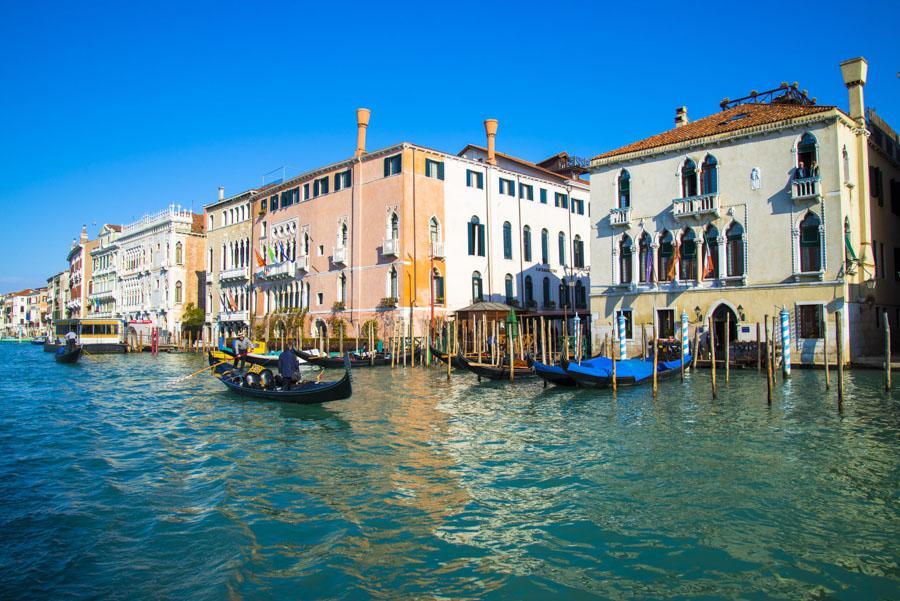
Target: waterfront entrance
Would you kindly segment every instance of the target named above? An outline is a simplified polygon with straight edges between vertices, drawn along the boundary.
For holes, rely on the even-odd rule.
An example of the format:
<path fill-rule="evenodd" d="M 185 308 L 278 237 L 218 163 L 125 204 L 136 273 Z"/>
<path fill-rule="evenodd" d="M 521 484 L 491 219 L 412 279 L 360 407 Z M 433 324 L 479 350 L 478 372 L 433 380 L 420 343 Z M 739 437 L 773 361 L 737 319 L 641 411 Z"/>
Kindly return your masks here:
<path fill-rule="evenodd" d="M 738 320 L 736 314 L 728 305 L 721 303 L 716 308 L 713 313 L 713 325 L 715 333 L 716 351 L 718 357 L 724 357 L 725 345 L 726 322 L 728 322 L 729 340 L 733 343 L 737 338 L 738 328 L 737 324 Z"/>

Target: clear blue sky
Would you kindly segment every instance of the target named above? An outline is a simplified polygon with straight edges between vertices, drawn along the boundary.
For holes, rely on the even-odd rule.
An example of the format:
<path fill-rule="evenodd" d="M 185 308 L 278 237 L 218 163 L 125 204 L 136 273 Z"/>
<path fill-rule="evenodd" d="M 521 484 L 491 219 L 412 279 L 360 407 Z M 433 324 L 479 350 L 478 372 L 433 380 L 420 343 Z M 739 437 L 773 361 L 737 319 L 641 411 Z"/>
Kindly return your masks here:
<path fill-rule="evenodd" d="M 693 119 L 717 111 L 720 100 L 796 80 L 822 103 L 848 105 L 838 66 L 841 60 L 863 54 L 870 62 L 866 101 L 900 130 L 900 47 L 893 33 L 900 16 L 897 2 L 736 3 L 611 3 L 371 2 L 356 8 L 345 2 L 323 2 L 310 8 L 262 2 L 159 3 L 42 3 L 6 1 L 0 19 L 0 204 L 4 221 L 4 251 L 0 256 L 0 291 L 45 284 L 46 277 L 63 269 L 69 244 L 86 222 L 93 237 L 102 222 L 123 223 L 173 202 L 200 210 L 223 184 L 228 195 L 260 184 L 263 174 L 285 164 L 294 172 L 350 156 L 355 144 L 355 107 L 372 108 L 368 145 L 372 149 L 405 140 L 453 152 L 470 142 L 483 143 L 483 118 L 499 118 L 498 149 L 536 161 L 562 149 L 586 157 L 672 127 L 675 106 L 686 104 Z"/>

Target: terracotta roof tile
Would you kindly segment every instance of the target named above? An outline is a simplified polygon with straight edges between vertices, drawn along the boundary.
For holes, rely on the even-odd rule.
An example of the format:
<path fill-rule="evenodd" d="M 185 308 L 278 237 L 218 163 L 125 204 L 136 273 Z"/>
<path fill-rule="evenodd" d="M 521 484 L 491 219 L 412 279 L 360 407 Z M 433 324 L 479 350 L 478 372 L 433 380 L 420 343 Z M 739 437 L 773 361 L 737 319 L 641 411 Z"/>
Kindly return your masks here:
<path fill-rule="evenodd" d="M 836 107 L 823 105 L 771 104 L 742 104 L 687 124 L 598 155 L 594 159 L 602 159 L 624 154 L 656 148 L 713 135 L 725 133 L 799 117 L 830 111 Z"/>

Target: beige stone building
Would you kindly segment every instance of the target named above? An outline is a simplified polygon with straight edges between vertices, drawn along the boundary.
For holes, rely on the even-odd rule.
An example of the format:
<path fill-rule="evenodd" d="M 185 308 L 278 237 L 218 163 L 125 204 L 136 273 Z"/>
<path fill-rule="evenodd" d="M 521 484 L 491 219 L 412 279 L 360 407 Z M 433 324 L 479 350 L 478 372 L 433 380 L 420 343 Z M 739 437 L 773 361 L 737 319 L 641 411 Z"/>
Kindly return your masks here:
<path fill-rule="evenodd" d="M 251 245 L 251 235 L 252 225 L 250 200 L 257 190 L 248 190 L 226 199 L 223 188 L 219 188 L 219 193 L 216 201 L 204 207 L 207 233 L 206 242 L 206 296 L 204 305 L 206 313 L 206 335 L 208 340 L 214 340 L 221 336 L 232 337 L 240 330 L 249 326 L 250 286 L 250 271 L 253 261 Z"/>
<path fill-rule="evenodd" d="M 756 323 L 785 309 L 789 312 L 794 364 L 821 361 L 826 334 L 833 357 L 836 311 L 842 311 L 846 359 L 880 352 L 880 336 L 873 331 L 877 321 L 876 303 L 897 308 L 896 287 L 883 286 L 876 274 L 876 250 L 872 240 L 880 225 L 873 225 L 869 167 L 872 150 L 863 101 L 867 64 L 861 58 L 840 65 L 850 98 L 849 109 L 818 105 L 795 86 L 783 85 L 773 90 L 722 103 L 722 112 L 691 122 L 684 107 L 676 110 L 676 128 L 599 155 L 591 161 L 591 195 L 596 231 L 591 245 L 592 261 L 591 301 L 595 345 L 609 332 L 620 311 L 626 319 L 630 353 L 639 352 L 640 324 L 656 322 L 660 337 L 675 337 L 681 314 L 686 312 L 692 325 L 703 327 L 712 318 L 720 340 L 728 320 L 732 340 L 756 340 Z M 880 232 L 886 249 L 896 245 L 896 233 Z"/>

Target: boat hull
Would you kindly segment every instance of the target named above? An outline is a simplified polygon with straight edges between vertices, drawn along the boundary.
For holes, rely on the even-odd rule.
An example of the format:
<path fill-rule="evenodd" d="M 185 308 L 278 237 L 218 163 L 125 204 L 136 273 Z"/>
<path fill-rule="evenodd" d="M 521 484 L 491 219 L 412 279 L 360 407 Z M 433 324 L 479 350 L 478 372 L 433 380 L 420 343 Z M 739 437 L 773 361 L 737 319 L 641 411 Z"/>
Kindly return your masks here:
<path fill-rule="evenodd" d="M 572 387 L 578 384 L 562 367 L 553 365 L 548 365 L 535 361 L 530 365 L 536 376 L 549 383 L 559 386 Z"/>
<path fill-rule="evenodd" d="M 486 378 L 499 381 L 505 380 L 509 381 L 509 367 L 491 365 L 473 362 L 471 362 L 461 355 L 457 355 L 457 359 L 463 367 L 481 378 Z M 528 367 L 514 367 L 514 380 L 525 379 L 533 379 L 537 377 L 535 373 Z"/>
<path fill-rule="evenodd" d="M 210 365 L 214 365 L 214 376 L 218 379 L 232 392 L 238 395 L 249 398 L 298 404 L 319 404 L 349 398 L 352 394 L 351 372 L 349 364 L 345 365 L 346 369 L 342 378 L 336 381 L 328 382 L 311 382 L 295 385 L 288 390 L 274 389 L 264 389 L 260 387 L 250 387 L 240 384 L 240 377 L 235 375 L 230 365 L 215 365 L 220 362 L 210 353 L 208 357 Z"/>
<path fill-rule="evenodd" d="M 73 364 L 78 362 L 82 354 L 82 347 L 76 347 L 70 351 L 63 348 L 58 349 L 54 355 L 55 362 L 66 364 Z"/>

